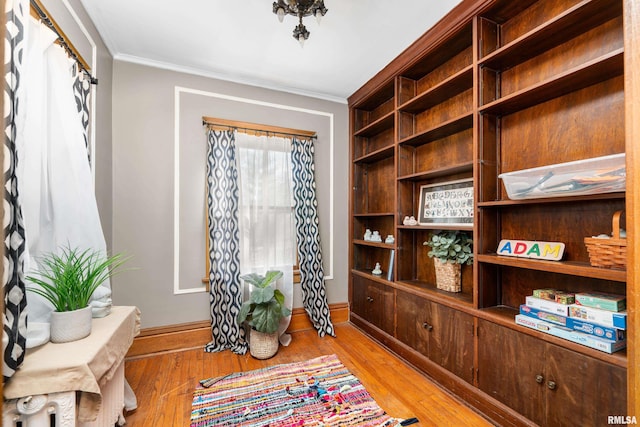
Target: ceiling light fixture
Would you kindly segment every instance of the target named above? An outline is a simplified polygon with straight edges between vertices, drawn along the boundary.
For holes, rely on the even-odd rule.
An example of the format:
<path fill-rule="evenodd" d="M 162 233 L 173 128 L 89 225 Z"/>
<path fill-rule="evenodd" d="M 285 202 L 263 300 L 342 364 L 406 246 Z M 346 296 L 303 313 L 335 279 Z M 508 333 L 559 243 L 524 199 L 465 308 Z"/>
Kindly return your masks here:
<path fill-rule="evenodd" d="M 314 15 L 316 18 L 319 25 L 321 18 L 326 14 L 327 9 L 324 5 L 323 0 L 279 0 L 273 3 L 273 13 L 276 14 L 280 22 L 283 22 L 284 16 L 288 14 L 299 17 L 299 25 L 297 25 L 293 32 L 293 37 L 300 42 L 301 46 L 304 46 L 304 42 L 308 39 L 310 33 L 303 24 L 302 19 L 304 17 Z"/>

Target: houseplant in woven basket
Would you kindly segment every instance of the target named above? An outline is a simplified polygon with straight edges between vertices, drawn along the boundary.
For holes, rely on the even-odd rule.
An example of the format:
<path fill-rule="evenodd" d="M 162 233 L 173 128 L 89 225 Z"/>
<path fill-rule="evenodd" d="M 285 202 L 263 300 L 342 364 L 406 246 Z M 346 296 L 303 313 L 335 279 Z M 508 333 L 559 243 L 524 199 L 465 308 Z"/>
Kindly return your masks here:
<path fill-rule="evenodd" d="M 461 292 L 461 268 L 463 264 L 470 265 L 473 261 L 472 239 L 467 233 L 457 230 L 444 230 L 437 232 L 431 233 L 428 240 L 423 243 L 431 248 L 427 255 L 431 258 L 435 258 L 434 263 L 436 275 L 436 282 L 437 288 L 443 290 L 451 292 Z"/>
<path fill-rule="evenodd" d="M 238 323 L 242 325 L 245 321 L 250 328 L 249 336 L 249 346 L 251 355 L 258 359 L 266 359 L 275 355 L 279 346 L 278 328 L 281 320 L 292 313 L 285 305 L 285 298 L 283 293 L 275 287 L 275 282 L 284 275 L 281 271 L 268 271 L 264 276 L 253 273 L 241 277 L 244 281 L 250 283 L 254 287 L 250 295 L 250 299 L 243 304 L 237 318 Z"/>
<path fill-rule="evenodd" d="M 92 295 L 97 288 L 116 272 L 127 259 L 120 254 L 105 257 L 101 252 L 90 249 L 82 250 L 75 248 L 66 247 L 57 252 L 45 253 L 42 257 L 37 259 L 39 270 L 25 278 L 33 283 L 34 287 L 27 287 L 27 290 L 42 296 L 53 305 L 54 310 L 51 314 L 50 329 L 50 340 L 55 343 L 69 342 L 81 339 L 91 334 L 92 316 L 92 310 L 89 304 Z"/>

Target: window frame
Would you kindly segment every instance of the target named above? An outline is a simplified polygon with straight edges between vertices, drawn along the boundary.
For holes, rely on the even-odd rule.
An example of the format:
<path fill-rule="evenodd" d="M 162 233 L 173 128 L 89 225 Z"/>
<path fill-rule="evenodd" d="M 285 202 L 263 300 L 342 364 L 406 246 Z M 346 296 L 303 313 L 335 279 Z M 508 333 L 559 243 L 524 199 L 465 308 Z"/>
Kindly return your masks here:
<path fill-rule="evenodd" d="M 252 135 L 283 136 L 288 137 L 297 136 L 308 139 L 312 139 L 317 138 L 317 133 L 314 131 L 303 130 L 276 126 L 224 119 L 203 116 L 203 123 L 209 130 L 231 130 Z M 205 205 L 205 274 L 201 282 L 206 285 L 207 292 L 209 290 L 209 274 L 210 270 L 209 247 L 209 223 L 206 202 Z M 301 275 L 299 267 L 299 256 L 296 243 L 296 263 L 293 267 L 293 284 L 300 283 L 301 279 Z M 205 202 L 206 200 L 206 181 L 205 183 Z"/>

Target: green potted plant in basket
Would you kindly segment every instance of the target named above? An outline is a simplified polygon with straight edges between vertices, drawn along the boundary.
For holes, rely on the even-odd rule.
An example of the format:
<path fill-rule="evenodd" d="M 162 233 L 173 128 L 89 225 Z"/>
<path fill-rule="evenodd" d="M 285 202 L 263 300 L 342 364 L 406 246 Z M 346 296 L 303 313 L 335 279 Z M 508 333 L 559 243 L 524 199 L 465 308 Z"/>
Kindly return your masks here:
<path fill-rule="evenodd" d="M 50 331 L 50 340 L 55 343 L 74 341 L 88 336 L 91 332 L 92 309 L 89 305 L 90 299 L 96 289 L 110 277 L 128 259 L 119 254 L 108 257 L 93 249 L 80 250 L 76 248 L 64 247 L 60 253 L 54 252 L 47 253 L 38 259 L 39 271 L 25 277 L 36 286 L 26 289 L 41 296 L 53 304 L 54 310 L 51 314 Z"/>
<path fill-rule="evenodd" d="M 430 234 L 429 239 L 423 243 L 431 248 L 427 255 L 431 258 L 435 258 L 434 263 L 436 275 L 437 288 L 451 292 L 461 292 L 461 266 L 464 264 L 468 265 L 472 264 L 473 260 L 472 238 L 465 232 L 457 230 L 444 230 L 436 232 Z"/>
<path fill-rule="evenodd" d="M 266 359 L 276 354 L 279 344 L 278 327 L 282 318 L 288 317 L 292 313 L 285 305 L 285 298 L 283 293 L 275 287 L 275 282 L 284 275 L 281 271 L 268 271 L 264 276 L 253 273 L 240 277 L 245 281 L 254 286 L 248 301 L 244 302 L 236 319 L 241 326 L 244 322 L 251 327 L 249 335 L 249 346 L 251 355 L 259 359 Z"/>

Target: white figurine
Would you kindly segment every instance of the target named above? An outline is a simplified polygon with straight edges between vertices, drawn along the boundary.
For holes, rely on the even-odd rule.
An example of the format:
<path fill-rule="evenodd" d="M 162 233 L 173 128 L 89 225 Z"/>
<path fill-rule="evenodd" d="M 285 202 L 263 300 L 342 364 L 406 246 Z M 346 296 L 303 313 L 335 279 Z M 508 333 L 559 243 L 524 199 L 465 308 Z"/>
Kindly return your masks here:
<path fill-rule="evenodd" d="M 375 242 L 382 242 L 382 239 L 379 233 L 379 231 L 373 231 L 373 232 L 370 238 L 370 241 Z"/>
<path fill-rule="evenodd" d="M 386 240 L 385 238 L 385 243 L 388 244 L 393 244 L 395 240 L 393 235 L 387 235 Z"/>
<path fill-rule="evenodd" d="M 372 233 L 370 229 L 366 229 L 366 231 L 364 235 L 364 240 L 366 241 L 370 241 L 371 239 Z"/>
<path fill-rule="evenodd" d="M 372 274 L 375 275 L 382 275 L 382 272 L 381 268 L 380 263 L 376 263 L 374 269 L 372 270 Z"/>
<path fill-rule="evenodd" d="M 418 222 L 417 221 L 414 216 L 411 216 L 406 222 L 404 225 L 413 226 L 417 225 Z"/>
<path fill-rule="evenodd" d="M 409 216 L 405 216 L 403 221 L 403 225 L 409 225 L 410 218 Z"/>

